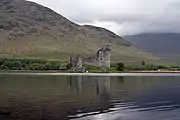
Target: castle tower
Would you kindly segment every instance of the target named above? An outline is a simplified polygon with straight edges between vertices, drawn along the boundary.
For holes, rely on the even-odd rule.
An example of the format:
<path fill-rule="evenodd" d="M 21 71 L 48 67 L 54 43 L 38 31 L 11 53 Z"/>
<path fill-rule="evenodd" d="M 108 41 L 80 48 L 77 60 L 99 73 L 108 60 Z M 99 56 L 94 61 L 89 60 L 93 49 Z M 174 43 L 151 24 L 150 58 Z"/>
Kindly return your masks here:
<path fill-rule="evenodd" d="M 110 61 L 111 53 L 110 55 L 111 49 L 110 45 L 103 45 L 101 49 L 99 50 L 97 54 L 98 54 L 99 58 L 98 56 L 98 66 L 105 67 L 110 67 Z"/>

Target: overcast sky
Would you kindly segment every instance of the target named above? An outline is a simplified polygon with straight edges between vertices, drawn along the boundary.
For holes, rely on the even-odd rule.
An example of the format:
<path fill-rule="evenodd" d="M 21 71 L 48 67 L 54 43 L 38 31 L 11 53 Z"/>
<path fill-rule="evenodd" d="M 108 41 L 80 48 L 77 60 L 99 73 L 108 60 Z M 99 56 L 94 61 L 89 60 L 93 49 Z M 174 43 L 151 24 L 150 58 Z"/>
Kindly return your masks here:
<path fill-rule="evenodd" d="M 29 0 L 39 3 L 48 7 L 54 10 L 70 20 L 79 24 L 89 24 L 107 28 L 108 29 L 120 35 L 128 35 L 141 33 L 148 32 L 171 32 L 180 33 L 180 0 Z"/>

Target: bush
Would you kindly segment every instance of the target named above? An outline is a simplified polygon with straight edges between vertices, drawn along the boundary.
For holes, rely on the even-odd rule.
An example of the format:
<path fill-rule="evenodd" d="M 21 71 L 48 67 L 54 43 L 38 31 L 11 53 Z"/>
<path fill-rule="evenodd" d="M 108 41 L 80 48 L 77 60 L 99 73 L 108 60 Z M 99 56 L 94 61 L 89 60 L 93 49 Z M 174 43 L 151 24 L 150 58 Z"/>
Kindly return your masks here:
<path fill-rule="evenodd" d="M 6 60 L 4 58 L 0 58 L 0 67 Z"/>
<path fill-rule="evenodd" d="M 32 63 L 34 64 L 30 64 L 29 67 L 28 65 L 26 69 L 29 70 L 42 70 L 42 64 L 36 63 Z"/>
<path fill-rule="evenodd" d="M 159 64 L 158 69 L 171 69 L 169 67 L 160 65 Z"/>
<path fill-rule="evenodd" d="M 98 73 L 102 72 L 101 67 L 100 67 L 89 65 L 90 66 L 86 66 L 86 70 L 93 73 Z"/>
<path fill-rule="evenodd" d="M 142 66 L 146 65 L 145 61 L 142 61 Z"/>
<path fill-rule="evenodd" d="M 118 70 L 117 71 L 117 67 L 112 67 L 107 69 L 107 73 L 116 73 L 123 72 Z M 117 65 L 116 64 L 116 66 L 117 66 Z"/>
<path fill-rule="evenodd" d="M 117 63 L 117 70 L 119 71 L 123 71 L 124 69 L 124 64 L 122 63 Z"/>
<path fill-rule="evenodd" d="M 92 66 L 90 65 L 85 68 L 88 70 L 100 70 L 101 68 L 96 66 Z"/>

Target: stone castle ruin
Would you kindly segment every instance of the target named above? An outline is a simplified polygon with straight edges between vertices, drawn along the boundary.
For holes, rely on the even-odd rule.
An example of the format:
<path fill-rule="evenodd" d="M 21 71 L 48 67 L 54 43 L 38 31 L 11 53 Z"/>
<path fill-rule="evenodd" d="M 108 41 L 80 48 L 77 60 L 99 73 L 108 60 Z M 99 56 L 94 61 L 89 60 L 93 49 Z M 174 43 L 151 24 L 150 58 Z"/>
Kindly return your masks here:
<path fill-rule="evenodd" d="M 96 54 L 88 57 L 84 57 L 79 55 L 73 56 L 70 57 L 70 61 L 71 69 L 75 71 L 76 70 L 82 70 L 86 68 L 84 67 L 91 65 L 91 66 L 95 66 L 103 68 L 110 68 L 110 55 L 111 49 L 110 45 L 103 45 L 97 52 Z"/>

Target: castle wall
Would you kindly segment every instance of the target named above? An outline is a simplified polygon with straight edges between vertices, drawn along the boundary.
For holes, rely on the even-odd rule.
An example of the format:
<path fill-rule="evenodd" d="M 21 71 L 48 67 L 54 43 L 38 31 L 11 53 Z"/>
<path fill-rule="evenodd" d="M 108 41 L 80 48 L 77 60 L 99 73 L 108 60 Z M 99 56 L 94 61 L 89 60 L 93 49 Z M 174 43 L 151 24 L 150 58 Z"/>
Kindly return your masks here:
<path fill-rule="evenodd" d="M 89 65 L 101 67 L 110 67 L 110 50 L 111 52 L 110 46 L 104 46 L 99 50 L 98 50 L 96 54 L 87 58 L 83 58 L 78 56 L 71 58 L 70 62 L 72 65 L 72 66 L 75 70 L 83 68 L 83 66 L 85 66 Z"/>
<path fill-rule="evenodd" d="M 110 61 L 111 63 L 110 59 L 111 55 L 110 52 L 107 52 L 105 53 L 106 57 L 104 59 L 104 66 L 111 68 L 110 67 Z"/>
<path fill-rule="evenodd" d="M 82 59 L 78 56 L 74 57 L 71 57 L 70 60 L 71 68 L 74 70 L 79 70 L 83 67 L 83 63 Z"/>

